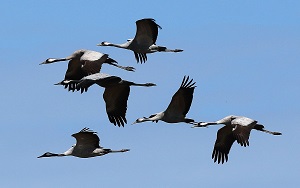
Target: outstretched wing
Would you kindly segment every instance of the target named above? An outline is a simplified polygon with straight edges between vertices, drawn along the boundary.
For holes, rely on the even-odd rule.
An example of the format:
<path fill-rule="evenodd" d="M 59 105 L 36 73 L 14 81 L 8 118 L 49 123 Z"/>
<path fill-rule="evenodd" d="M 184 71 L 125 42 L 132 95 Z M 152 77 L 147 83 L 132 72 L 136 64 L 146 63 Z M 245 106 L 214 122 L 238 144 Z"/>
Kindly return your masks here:
<path fill-rule="evenodd" d="M 236 117 L 234 120 L 233 119 L 231 123 L 234 125 L 248 126 L 252 124 L 256 124 L 257 122 L 257 121 L 247 117 L 241 116 Z"/>
<path fill-rule="evenodd" d="M 129 96 L 130 90 L 130 86 L 126 84 L 114 84 L 106 87 L 103 96 L 104 99 L 106 104 L 106 111 L 110 122 L 114 124 L 114 125 L 123 126 L 127 123 L 126 117 L 125 117 L 127 109 L 127 101 Z"/>
<path fill-rule="evenodd" d="M 151 45 L 156 43 L 157 38 L 158 34 L 158 28 L 162 29 L 161 28 L 158 24 L 156 24 L 155 20 L 150 18 L 145 18 L 147 19 L 143 19 L 136 21 L 136 25 L 137 29 L 136 30 L 136 34 L 133 40 L 133 42 L 135 42 L 143 49 L 148 49 Z"/>
<path fill-rule="evenodd" d="M 234 128 L 233 129 L 233 134 L 235 138 L 240 145 L 245 147 L 248 146 L 249 146 L 249 141 L 250 133 L 252 129 L 257 123 L 257 121 L 247 117 L 240 116 L 233 120 L 232 121 L 231 123 Z"/>
<path fill-rule="evenodd" d="M 81 56 L 80 61 L 82 66 L 82 70 L 88 75 L 98 73 L 100 72 L 102 65 L 108 58 L 108 54 L 104 54 L 99 52 L 88 50 L 86 50 L 84 54 Z"/>
<path fill-rule="evenodd" d="M 229 126 L 225 126 L 218 130 L 217 134 L 217 138 L 215 142 L 214 148 L 212 154 L 212 159 L 215 161 L 213 162 L 223 163 L 228 161 L 228 155 L 231 148 L 235 140 L 235 139 L 232 132 L 232 128 Z"/>
<path fill-rule="evenodd" d="M 78 148 L 85 147 L 91 147 L 100 148 L 100 140 L 98 136 L 95 134 L 97 133 L 90 130 L 88 129 L 90 128 L 84 128 L 79 132 L 72 135 L 76 140 L 76 147 L 80 147 Z"/>
<path fill-rule="evenodd" d="M 85 77 L 80 80 L 77 84 L 76 88 L 77 90 L 81 90 L 81 92 L 87 91 L 90 86 L 96 83 L 97 84 L 100 86 L 104 87 L 113 83 L 117 83 L 121 81 L 121 78 L 116 76 L 112 76 L 107 74 L 101 73 L 97 73 Z M 76 82 L 75 80 L 74 82 Z"/>
<path fill-rule="evenodd" d="M 193 82 L 193 79 L 189 80 L 189 76 L 184 76 L 182 83 L 180 87 L 176 93 L 174 94 L 170 103 L 165 112 L 166 113 L 172 114 L 177 116 L 181 116 L 185 117 L 189 110 L 192 102 L 194 90 L 196 86 L 194 86 L 195 84 L 195 82 Z"/>
<path fill-rule="evenodd" d="M 235 124 L 233 129 L 233 134 L 239 145 L 244 146 L 244 147 L 249 146 L 249 140 L 251 129 L 251 127 L 247 126 L 242 126 L 238 124 Z"/>

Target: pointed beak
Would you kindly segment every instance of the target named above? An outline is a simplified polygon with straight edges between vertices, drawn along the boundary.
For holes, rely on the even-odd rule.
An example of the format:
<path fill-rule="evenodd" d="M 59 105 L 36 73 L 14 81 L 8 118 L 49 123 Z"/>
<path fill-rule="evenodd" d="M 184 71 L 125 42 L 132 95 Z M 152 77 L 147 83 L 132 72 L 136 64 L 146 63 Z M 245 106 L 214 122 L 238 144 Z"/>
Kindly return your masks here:
<path fill-rule="evenodd" d="M 43 62 L 38 65 L 46 64 L 46 61 Z"/>
<path fill-rule="evenodd" d="M 42 158 L 44 156 L 42 155 L 40 156 L 36 157 L 38 158 Z"/>

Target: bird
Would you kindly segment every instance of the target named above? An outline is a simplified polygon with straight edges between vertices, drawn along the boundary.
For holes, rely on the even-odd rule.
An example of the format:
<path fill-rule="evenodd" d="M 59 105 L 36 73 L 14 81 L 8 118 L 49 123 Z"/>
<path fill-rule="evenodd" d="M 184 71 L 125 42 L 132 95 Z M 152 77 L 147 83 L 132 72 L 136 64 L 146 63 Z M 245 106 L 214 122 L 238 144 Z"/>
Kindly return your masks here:
<path fill-rule="evenodd" d="M 104 41 L 96 45 L 99 46 L 111 46 L 125 49 L 132 50 L 134 53 L 137 63 L 145 63 L 147 60 L 147 53 L 164 52 L 181 52 L 184 50 L 180 49 L 168 49 L 167 47 L 161 46 L 156 45 L 156 42 L 158 34 L 158 29 L 161 29 L 161 26 L 160 26 L 156 23 L 154 19 L 150 18 L 145 18 L 136 21 L 136 33 L 134 38 L 132 39 L 128 39 L 126 43 L 120 44 L 116 44 Z"/>
<path fill-rule="evenodd" d="M 79 80 L 84 77 L 93 74 L 100 72 L 103 63 L 109 64 L 128 71 L 133 71 L 136 69 L 133 67 L 125 67 L 118 65 L 116 61 L 114 59 L 107 57 L 110 55 L 90 50 L 82 49 L 79 50 L 75 51 L 74 53 L 67 57 L 63 58 L 49 58 L 44 61 L 45 62 L 40 63 L 40 65 L 53 63 L 61 61 L 69 61 L 67 71 L 66 71 L 64 80 L 54 85 L 62 85 L 70 91 L 74 91 L 76 87 L 77 86 L 73 84 L 75 83 L 70 83 L 70 80 Z"/>
<path fill-rule="evenodd" d="M 58 156 L 56 157 L 69 156 L 73 156 L 81 158 L 87 158 L 105 155 L 109 153 L 127 152 L 130 149 L 125 149 L 117 150 L 107 149 L 100 146 L 100 140 L 96 133 L 96 132 L 93 131 L 86 127 L 79 132 L 71 135 L 76 139 L 76 144 L 74 145 L 64 153 L 55 153 L 47 152 L 37 158 L 49 157 L 53 157 Z"/>
<path fill-rule="evenodd" d="M 157 86 L 153 83 L 148 83 L 142 84 L 124 80 L 117 76 L 112 76 L 108 74 L 102 73 L 97 73 L 92 75 L 87 76 L 78 81 L 74 81 L 77 85 L 76 89 L 81 91 L 81 93 L 86 92 L 91 85 L 96 84 L 100 86 L 105 88 L 103 95 L 104 100 L 106 105 L 106 110 L 109 121 L 115 125 L 124 127 L 124 124 L 127 123 L 126 115 L 127 107 L 127 101 L 129 96 L 130 90 L 130 86 L 146 86 L 144 87 Z"/>
<path fill-rule="evenodd" d="M 231 147 L 236 140 L 238 144 L 245 147 L 249 145 L 249 139 L 251 130 L 253 129 L 274 135 L 283 135 L 279 132 L 274 132 L 266 130 L 263 125 L 258 123 L 258 121 L 252 119 L 244 116 L 229 115 L 215 122 L 204 122 L 194 123 L 194 127 L 206 127 L 210 125 L 224 124 L 224 126 L 217 131 L 217 136 L 212 154 L 212 159 L 219 164 L 223 163 L 228 161 L 228 157 Z"/>
<path fill-rule="evenodd" d="M 195 85 L 196 82 L 193 82 L 193 79 L 189 80 L 189 76 L 184 76 L 180 87 L 178 90 L 173 96 L 166 110 L 149 116 L 149 117 L 138 118 L 133 124 L 140 123 L 148 121 L 157 122 L 160 120 L 165 122 L 168 123 L 176 123 L 183 122 L 193 124 L 194 120 L 192 119 L 186 118 L 186 114 L 187 114 L 190 108 L 192 102 L 194 90 L 196 86 Z"/>

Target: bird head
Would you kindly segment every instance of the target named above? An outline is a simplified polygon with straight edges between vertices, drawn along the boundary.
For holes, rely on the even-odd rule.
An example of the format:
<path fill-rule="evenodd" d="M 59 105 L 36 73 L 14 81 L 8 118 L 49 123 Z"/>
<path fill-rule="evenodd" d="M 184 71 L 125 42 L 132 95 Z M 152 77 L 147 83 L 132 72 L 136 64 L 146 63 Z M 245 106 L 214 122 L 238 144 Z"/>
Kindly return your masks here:
<path fill-rule="evenodd" d="M 108 42 L 104 41 L 98 44 L 96 45 L 99 46 L 109 46 L 111 44 Z"/>
<path fill-rule="evenodd" d="M 44 61 L 45 62 L 40 63 L 40 65 L 45 64 L 47 64 L 54 63 L 56 59 L 54 58 L 49 58 Z"/>
<path fill-rule="evenodd" d="M 49 152 L 47 152 L 42 155 L 36 158 L 48 157 L 57 156 L 59 155 L 57 154 L 56 154 Z"/>
<path fill-rule="evenodd" d="M 193 125 L 192 128 L 199 127 L 206 127 L 209 125 L 205 122 L 192 122 Z"/>
<path fill-rule="evenodd" d="M 146 121 L 146 117 L 142 117 L 144 118 L 140 118 L 136 119 L 136 121 L 132 123 L 132 125 L 138 123 L 140 123 Z"/>

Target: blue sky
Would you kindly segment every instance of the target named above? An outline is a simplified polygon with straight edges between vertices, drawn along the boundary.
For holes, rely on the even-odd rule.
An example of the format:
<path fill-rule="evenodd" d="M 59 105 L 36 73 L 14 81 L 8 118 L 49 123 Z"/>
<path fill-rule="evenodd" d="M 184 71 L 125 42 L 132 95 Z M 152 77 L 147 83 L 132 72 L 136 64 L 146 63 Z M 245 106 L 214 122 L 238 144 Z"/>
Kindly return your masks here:
<path fill-rule="evenodd" d="M 0 81 L 2 91 L 0 96 L 1 108 L 0 155 L 1 153 L 0 187 L 86 187 L 90 186 L 109 187 L 219 187 L 240 186 L 245 187 L 296 187 L 299 183 L 299 144 L 298 134 L 300 130 L 297 124 L 299 120 L 300 46 L 300 3 L 296 1 L 191 1 L 179 2 L 154 0 L 150 2 L 134 1 L 1 1 L 0 31 L 1 41 L 0 69 L 2 73 Z M 101 72 L 119 76 L 127 80 L 138 82 L 154 82 L 158 86 L 150 88 L 133 87 L 128 101 L 127 119 L 129 123 L 123 128 L 115 127 L 108 121 L 102 96 L 103 88 L 93 86 L 87 94 L 73 93 L 53 84 L 62 80 L 67 66 L 64 62 L 42 66 L 38 64 L 50 57 L 65 57 L 78 49 L 88 49 L 107 53 L 122 65 L 135 66 L 136 72 L 128 72 L 104 65 Z M 162 111 L 167 107 L 173 94 L 177 91 L 184 75 L 188 75 L 197 82 L 192 105 L 187 117 L 200 121 L 214 121 L 230 114 L 241 115 L 256 119 L 268 129 L 282 132 L 283 136 L 273 136 L 252 130 L 249 147 L 245 148 L 234 144 L 229 155 L 229 161 L 222 165 L 215 164 L 211 159 L 211 154 L 219 126 L 205 128 L 191 129 L 187 123 L 174 124 L 145 122 L 141 124 L 130 125 L 138 118 Z M 158 53 L 148 55 L 148 62 L 142 65 L 136 63 L 132 52 L 110 47 L 96 47 L 99 42 L 106 41 L 121 43 L 135 35 L 135 21 L 142 18 L 154 18 L 163 29 L 159 31 L 157 44 L 173 48 L 185 49 L 183 53 Z M 98 132 L 102 146 L 113 149 L 130 148 L 130 152 L 86 159 L 72 157 L 36 159 L 46 151 L 63 152 L 76 142 L 70 135 L 86 127 Z"/>

